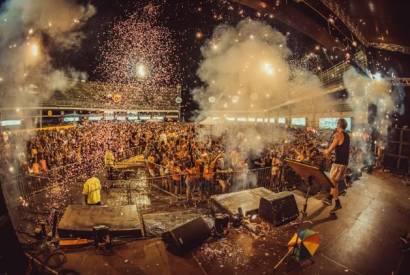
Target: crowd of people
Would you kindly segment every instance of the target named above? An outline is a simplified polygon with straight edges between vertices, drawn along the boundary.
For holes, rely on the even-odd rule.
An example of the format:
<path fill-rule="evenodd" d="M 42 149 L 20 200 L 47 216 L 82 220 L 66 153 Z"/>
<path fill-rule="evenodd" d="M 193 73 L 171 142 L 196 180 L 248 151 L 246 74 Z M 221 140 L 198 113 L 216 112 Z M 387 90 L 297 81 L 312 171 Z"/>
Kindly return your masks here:
<path fill-rule="evenodd" d="M 246 150 L 237 146 L 228 146 L 229 135 L 240 130 L 227 128 L 225 132 L 216 136 L 208 127 L 190 123 L 171 122 L 167 123 L 150 122 L 144 123 L 104 121 L 100 122 L 85 122 L 70 128 L 39 131 L 25 140 L 26 133 L 2 134 L 0 142 L 3 150 L 14 151 L 12 158 L 18 173 L 37 176 L 52 177 L 58 181 L 73 181 L 78 178 L 82 180 L 96 175 L 98 171 L 104 170 L 104 158 L 108 151 L 112 153 L 114 162 L 110 161 L 110 165 L 133 155 L 142 154 L 147 163 L 148 177 L 159 178 L 162 188 L 177 194 L 184 192 L 189 201 L 193 190 L 198 190 L 202 199 L 216 190 L 223 192 L 261 183 L 268 188 L 276 188 L 286 180 L 284 165 L 284 158 L 295 159 L 328 169 L 330 161 L 319 151 L 329 143 L 332 133 L 328 131 L 320 131 L 310 128 L 290 128 L 286 129 L 272 128 L 272 135 L 281 130 L 281 138 L 266 142 L 263 150 L 257 154 L 251 154 Z M 354 147 L 352 158 L 360 159 L 360 149 Z M 264 173 L 252 173 L 258 170 L 264 170 Z"/>
<path fill-rule="evenodd" d="M 85 83 L 79 82 L 72 88 L 65 92 L 56 92 L 47 102 L 49 105 L 62 106 L 95 107 L 102 107 L 109 108 L 118 107 L 143 110 L 146 109 L 169 110 L 178 110 L 180 104 L 175 100 L 179 96 L 177 87 L 159 89 L 156 93 L 148 92 L 140 88 L 127 85 L 121 85 L 117 83 L 113 84 L 86 81 Z"/>

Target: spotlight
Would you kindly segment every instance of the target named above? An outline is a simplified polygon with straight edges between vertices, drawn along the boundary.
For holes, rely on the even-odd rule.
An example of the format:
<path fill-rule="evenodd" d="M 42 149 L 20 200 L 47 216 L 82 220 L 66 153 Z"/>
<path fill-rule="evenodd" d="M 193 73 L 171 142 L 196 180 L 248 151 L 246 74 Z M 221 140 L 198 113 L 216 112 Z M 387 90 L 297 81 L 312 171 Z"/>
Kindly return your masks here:
<path fill-rule="evenodd" d="M 135 73 L 138 78 L 146 78 L 148 75 L 148 71 L 145 65 L 140 63 L 135 66 Z"/>
<path fill-rule="evenodd" d="M 33 43 L 32 45 L 31 43 L 30 50 L 31 54 L 33 57 L 37 57 L 39 54 L 39 45 L 37 43 Z"/>
<path fill-rule="evenodd" d="M 196 38 L 198 39 L 202 39 L 203 37 L 203 33 L 199 31 L 196 33 Z"/>
<path fill-rule="evenodd" d="M 263 71 L 268 75 L 273 75 L 274 73 L 274 69 L 272 65 L 273 64 L 268 63 L 264 63 L 262 66 Z"/>

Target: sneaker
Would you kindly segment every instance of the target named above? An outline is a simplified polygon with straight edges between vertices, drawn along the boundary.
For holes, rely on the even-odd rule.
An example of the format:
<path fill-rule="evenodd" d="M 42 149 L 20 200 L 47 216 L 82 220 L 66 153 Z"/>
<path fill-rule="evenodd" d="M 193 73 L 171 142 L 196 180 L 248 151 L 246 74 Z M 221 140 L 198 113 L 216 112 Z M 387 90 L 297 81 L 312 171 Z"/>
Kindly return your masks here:
<path fill-rule="evenodd" d="M 341 209 L 342 207 L 340 203 L 336 203 L 334 207 L 330 212 L 330 214 L 334 214 L 337 210 Z"/>

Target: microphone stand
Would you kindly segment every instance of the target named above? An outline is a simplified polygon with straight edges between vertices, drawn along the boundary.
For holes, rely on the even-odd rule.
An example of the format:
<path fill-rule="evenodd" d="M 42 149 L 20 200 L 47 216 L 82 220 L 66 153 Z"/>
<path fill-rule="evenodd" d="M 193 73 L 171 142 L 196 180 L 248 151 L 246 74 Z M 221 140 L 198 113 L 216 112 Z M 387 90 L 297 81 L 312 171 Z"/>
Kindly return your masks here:
<path fill-rule="evenodd" d="M 308 186 L 305 195 L 305 200 L 302 211 L 301 212 L 301 216 L 300 221 L 296 223 L 298 227 L 296 231 L 296 239 L 294 244 L 291 249 L 288 250 L 288 251 L 279 261 L 274 267 L 274 270 L 278 270 L 277 269 L 283 262 L 288 256 L 292 254 L 295 255 L 295 250 L 298 244 L 299 240 L 299 235 L 301 231 L 301 225 L 306 222 L 307 223 L 313 224 L 313 222 L 309 220 L 304 220 L 307 216 L 307 209 L 309 196 L 311 187 L 313 183 L 313 178 L 314 177 L 310 176 L 306 179 L 308 180 L 302 180 L 306 183 L 307 181 Z"/>

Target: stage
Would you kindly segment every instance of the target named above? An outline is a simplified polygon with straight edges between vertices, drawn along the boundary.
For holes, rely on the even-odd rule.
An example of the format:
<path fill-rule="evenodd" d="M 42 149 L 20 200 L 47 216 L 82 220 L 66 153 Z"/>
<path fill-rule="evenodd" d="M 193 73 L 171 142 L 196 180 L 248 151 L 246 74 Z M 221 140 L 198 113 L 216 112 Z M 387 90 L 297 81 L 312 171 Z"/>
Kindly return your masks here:
<path fill-rule="evenodd" d="M 168 251 L 159 237 L 163 232 L 185 221 L 199 216 L 208 217 L 209 211 L 204 207 L 187 207 L 181 204 L 173 197 L 154 189 L 148 195 L 143 189 L 139 190 L 136 183 L 136 187 L 128 190 L 113 188 L 105 190 L 102 196 L 105 204 L 126 204 L 130 191 L 133 198 L 147 196 L 140 205 L 142 215 L 145 221 L 148 239 L 127 241 L 114 247 L 112 256 L 97 255 L 94 246 L 80 251 L 66 251 L 67 262 L 59 269 L 74 270 L 81 274 L 256 274 L 274 274 L 273 267 L 287 250 L 286 245 L 296 228 L 292 222 L 275 228 L 266 223 L 249 223 L 247 227 L 231 228 L 227 236 L 219 239 L 210 239 L 184 256 L 176 256 Z M 399 236 L 410 230 L 410 192 L 400 179 L 387 174 L 377 172 L 373 175 L 365 174 L 348 189 L 346 196 L 341 197 L 343 208 L 336 216 L 329 216 L 330 207 L 324 207 L 320 200 L 321 194 L 309 199 L 308 210 L 308 218 L 313 223 L 304 225 L 320 233 L 321 241 L 320 247 L 311 264 L 301 269 L 285 263 L 277 273 L 302 274 L 392 274 L 410 274 L 410 255 L 401 253 Z M 292 190 L 300 210 L 303 204 L 303 193 Z M 81 193 L 72 202 L 81 204 Z"/>

